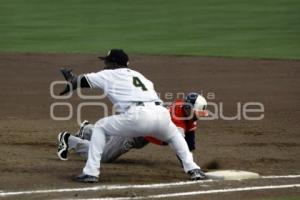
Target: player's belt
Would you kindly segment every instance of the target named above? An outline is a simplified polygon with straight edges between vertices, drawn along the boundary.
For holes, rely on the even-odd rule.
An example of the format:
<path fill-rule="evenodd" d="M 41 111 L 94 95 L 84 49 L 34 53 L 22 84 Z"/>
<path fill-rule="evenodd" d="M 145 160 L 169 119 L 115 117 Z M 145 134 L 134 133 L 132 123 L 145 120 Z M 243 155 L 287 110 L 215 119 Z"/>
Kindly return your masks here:
<path fill-rule="evenodd" d="M 145 103 L 143 102 L 136 102 L 136 106 L 145 106 Z M 161 102 L 146 102 L 149 103 L 153 103 L 158 106 L 159 105 L 161 105 Z"/>

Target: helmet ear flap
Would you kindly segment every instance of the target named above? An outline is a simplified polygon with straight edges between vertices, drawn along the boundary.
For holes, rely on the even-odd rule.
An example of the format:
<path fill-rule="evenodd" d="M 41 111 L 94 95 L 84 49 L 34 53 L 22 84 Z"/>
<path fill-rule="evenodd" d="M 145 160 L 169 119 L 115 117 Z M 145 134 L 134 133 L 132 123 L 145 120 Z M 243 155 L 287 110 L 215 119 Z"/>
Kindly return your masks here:
<path fill-rule="evenodd" d="M 192 109 L 192 105 L 191 104 L 186 102 L 182 107 L 183 107 L 183 109 L 187 110 L 191 110 Z"/>
<path fill-rule="evenodd" d="M 185 102 L 188 104 L 190 104 L 190 106 L 194 106 L 195 103 L 197 98 L 199 95 L 198 93 L 189 93 L 186 97 Z"/>
<path fill-rule="evenodd" d="M 189 102 L 185 101 L 187 102 L 184 102 L 183 106 L 182 104 L 182 109 L 183 109 L 186 116 L 190 116 L 192 112 L 193 108 L 193 105 Z"/>

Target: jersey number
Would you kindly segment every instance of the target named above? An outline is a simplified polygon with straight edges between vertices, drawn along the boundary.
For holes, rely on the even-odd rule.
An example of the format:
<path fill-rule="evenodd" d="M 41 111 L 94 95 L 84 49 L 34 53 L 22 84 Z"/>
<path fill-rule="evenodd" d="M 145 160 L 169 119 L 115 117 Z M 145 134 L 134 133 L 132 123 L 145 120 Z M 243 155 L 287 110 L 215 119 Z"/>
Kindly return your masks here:
<path fill-rule="evenodd" d="M 147 88 L 145 86 L 138 77 L 133 77 L 133 85 L 136 87 L 141 87 L 143 91 L 147 91 Z"/>

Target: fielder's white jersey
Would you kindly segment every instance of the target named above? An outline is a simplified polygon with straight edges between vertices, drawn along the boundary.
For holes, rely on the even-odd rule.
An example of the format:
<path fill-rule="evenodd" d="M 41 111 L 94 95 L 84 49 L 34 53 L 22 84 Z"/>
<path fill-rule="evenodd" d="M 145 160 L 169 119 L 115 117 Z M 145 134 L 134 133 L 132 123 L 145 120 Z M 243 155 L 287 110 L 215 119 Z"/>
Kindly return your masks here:
<path fill-rule="evenodd" d="M 85 75 L 91 87 L 94 88 L 102 89 L 104 92 L 114 105 L 117 111 L 122 112 L 126 110 L 135 102 L 161 102 L 156 92 L 155 92 L 153 83 L 138 72 L 128 68 L 120 68 L 118 69 L 108 69 L 102 70 L 96 73 L 90 73 Z"/>

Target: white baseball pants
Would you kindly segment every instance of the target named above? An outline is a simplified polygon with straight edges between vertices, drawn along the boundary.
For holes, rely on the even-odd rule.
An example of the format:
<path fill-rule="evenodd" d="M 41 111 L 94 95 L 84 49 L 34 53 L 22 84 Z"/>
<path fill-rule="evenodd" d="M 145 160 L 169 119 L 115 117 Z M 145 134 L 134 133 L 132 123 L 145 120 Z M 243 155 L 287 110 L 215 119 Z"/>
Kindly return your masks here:
<path fill-rule="evenodd" d="M 144 106 L 138 106 L 134 105 L 130 107 L 128 111 L 119 115 L 113 115 L 99 120 L 95 125 L 90 143 L 88 159 L 82 173 L 89 175 L 96 176 L 98 177 L 100 173 L 100 161 L 105 145 L 107 136 L 135 137 L 144 136 L 151 136 L 167 142 L 180 158 L 182 162 L 185 173 L 193 169 L 201 169 L 193 160 L 192 154 L 189 150 L 184 138 L 171 120 L 170 115 L 168 110 L 162 106 L 155 105 L 155 102 L 150 103 L 144 103 Z"/>

